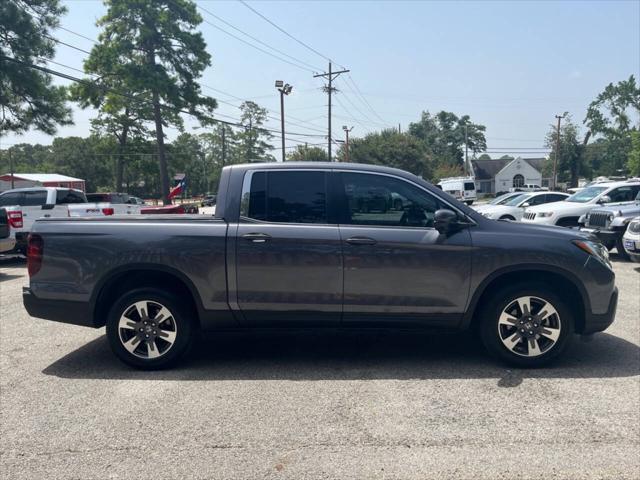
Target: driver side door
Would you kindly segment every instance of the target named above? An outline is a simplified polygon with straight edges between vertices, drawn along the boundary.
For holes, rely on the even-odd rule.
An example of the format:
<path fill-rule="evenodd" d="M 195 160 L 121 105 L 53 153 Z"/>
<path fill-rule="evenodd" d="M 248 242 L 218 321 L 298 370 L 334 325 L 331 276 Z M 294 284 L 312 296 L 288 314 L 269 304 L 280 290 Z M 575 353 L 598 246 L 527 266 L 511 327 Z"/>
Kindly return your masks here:
<path fill-rule="evenodd" d="M 446 236 L 439 233 L 434 227 L 435 210 L 449 207 L 425 189 L 402 178 L 383 174 L 343 171 L 334 173 L 336 206 L 344 261 L 344 293 L 343 324 L 357 326 L 368 324 L 372 326 L 437 326 L 456 327 L 467 305 L 471 268 L 471 237 L 468 228 Z"/>

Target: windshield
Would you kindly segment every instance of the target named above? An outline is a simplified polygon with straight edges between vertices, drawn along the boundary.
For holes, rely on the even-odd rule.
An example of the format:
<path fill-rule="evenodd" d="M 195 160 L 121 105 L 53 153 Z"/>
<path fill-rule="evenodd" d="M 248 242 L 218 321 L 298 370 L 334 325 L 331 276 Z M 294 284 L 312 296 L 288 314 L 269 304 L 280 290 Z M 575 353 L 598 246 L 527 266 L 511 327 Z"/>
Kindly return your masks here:
<path fill-rule="evenodd" d="M 490 205 L 501 205 L 505 203 L 510 199 L 515 197 L 516 196 L 521 196 L 520 192 L 516 194 L 512 193 L 508 193 L 495 198 L 495 199 L 489 202 Z"/>
<path fill-rule="evenodd" d="M 525 200 L 531 196 L 530 194 L 522 194 L 508 200 L 504 205 L 507 206 L 516 206 L 520 204 L 521 202 Z"/>
<path fill-rule="evenodd" d="M 566 201 L 572 202 L 583 203 L 588 202 L 596 197 L 601 193 L 609 188 L 605 186 L 593 186 L 584 189 L 567 198 Z"/>

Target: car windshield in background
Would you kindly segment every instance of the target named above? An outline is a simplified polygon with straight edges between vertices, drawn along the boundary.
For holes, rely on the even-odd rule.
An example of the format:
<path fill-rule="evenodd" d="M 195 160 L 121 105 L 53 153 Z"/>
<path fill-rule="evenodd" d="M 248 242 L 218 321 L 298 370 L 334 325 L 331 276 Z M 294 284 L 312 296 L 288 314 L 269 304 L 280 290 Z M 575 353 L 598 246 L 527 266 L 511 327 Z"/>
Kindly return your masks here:
<path fill-rule="evenodd" d="M 491 205 L 501 205 L 505 203 L 510 199 L 516 196 L 512 193 L 508 193 L 503 195 L 502 195 L 495 198 L 491 201 L 488 203 Z"/>
<path fill-rule="evenodd" d="M 520 204 L 523 201 L 532 196 L 529 194 L 523 194 L 512 198 L 508 199 L 509 200 L 502 205 L 509 206 L 516 206 Z"/>
<path fill-rule="evenodd" d="M 588 202 L 596 197 L 601 193 L 609 188 L 605 186 L 594 186 L 586 188 L 567 198 L 566 201 L 580 203 L 584 203 Z"/>

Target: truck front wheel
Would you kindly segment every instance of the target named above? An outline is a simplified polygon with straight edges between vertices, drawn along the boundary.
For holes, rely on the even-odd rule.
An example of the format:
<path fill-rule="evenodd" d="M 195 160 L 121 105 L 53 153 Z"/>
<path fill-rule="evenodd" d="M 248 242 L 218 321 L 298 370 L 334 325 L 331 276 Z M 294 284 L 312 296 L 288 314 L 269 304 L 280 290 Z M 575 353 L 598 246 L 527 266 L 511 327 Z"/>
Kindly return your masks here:
<path fill-rule="evenodd" d="M 110 310 L 106 324 L 106 332 L 112 351 L 123 362 L 136 368 L 147 370 L 153 370 L 165 368 L 174 364 L 187 353 L 193 344 L 196 330 L 188 312 L 174 295 L 156 288 L 142 288 L 124 294 L 118 299 Z"/>
<path fill-rule="evenodd" d="M 491 354 L 512 365 L 520 367 L 539 367 L 556 358 L 566 350 L 573 336 L 574 322 L 571 311 L 563 300 L 546 286 L 537 284 L 527 285 L 521 284 L 501 289 L 488 301 L 481 315 L 480 333 L 484 345 Z"/>

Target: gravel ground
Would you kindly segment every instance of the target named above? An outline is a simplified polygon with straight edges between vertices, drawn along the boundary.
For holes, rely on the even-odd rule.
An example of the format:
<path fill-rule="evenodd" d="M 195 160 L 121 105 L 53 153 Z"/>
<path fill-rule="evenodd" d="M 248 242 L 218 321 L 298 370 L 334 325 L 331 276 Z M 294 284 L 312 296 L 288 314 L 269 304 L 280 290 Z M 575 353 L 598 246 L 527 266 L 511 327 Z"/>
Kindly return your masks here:
<path fill-rule="evenodd" d="M 24 312 L 20 288 L 27 283 L 26 270 L 20 261 L 0 260 L 0 479 L 147 479 L 362 478 L 597 479 L 639 479 L 640 469 L 640 265 L 621 262 L 614 263 L 621 292 L 617 320 L 609 330 L 588 342 L 576 341 L 568 355 L 552 368 L 537 370 L 510 370 L 486 357 L 478 343 L 470 336 L 439 336 L 380 333 L 268 334 L 228 334 L 205 339 L 191 361 L 172 371 L 142 373 L 123 366 L 110 354 L 103 332 L 33 319 Z"/>

